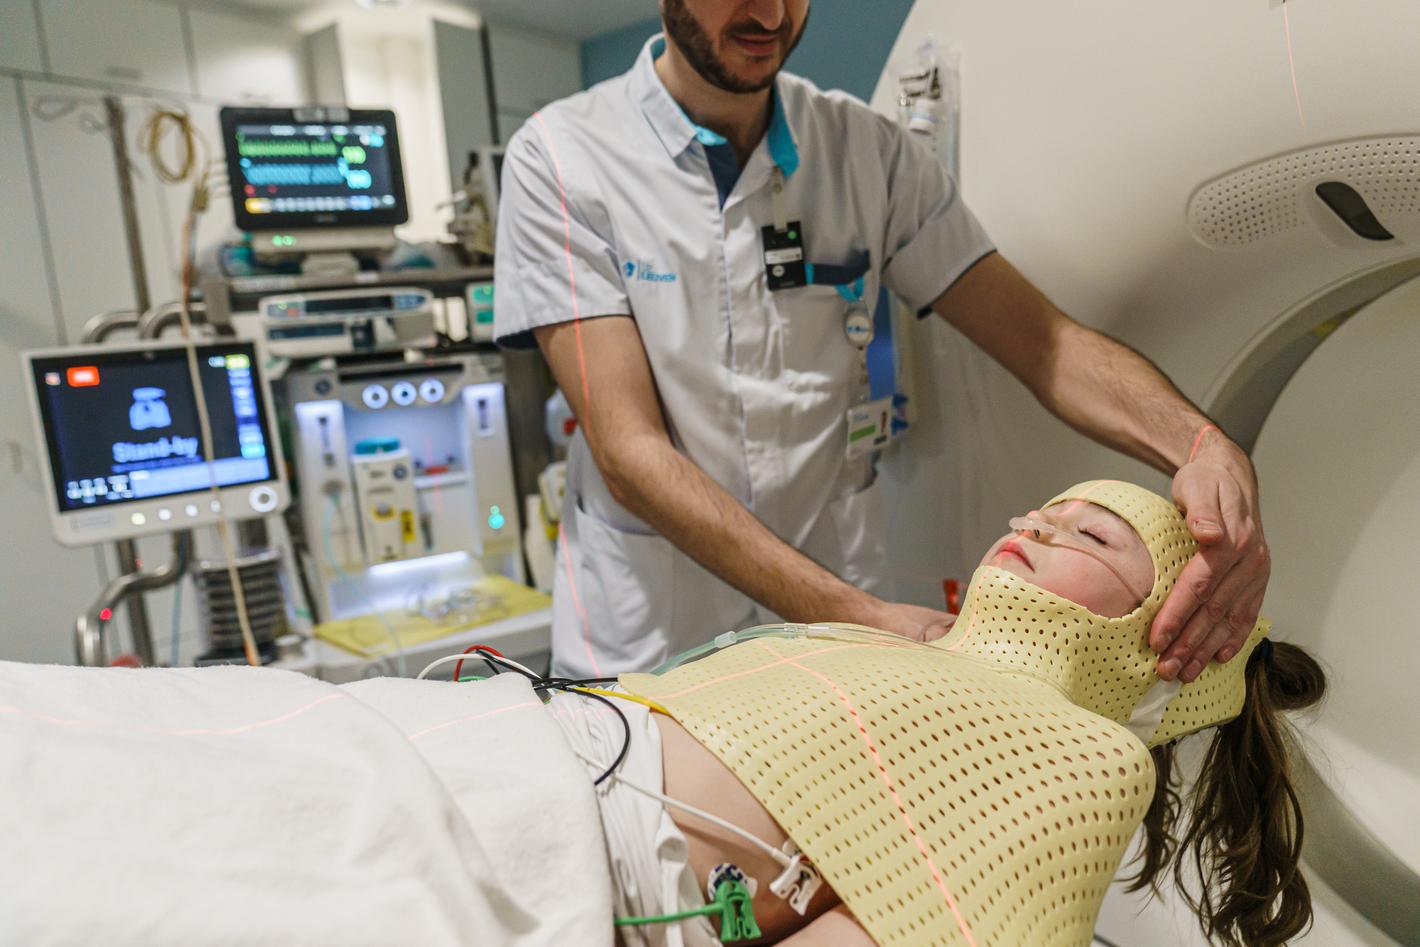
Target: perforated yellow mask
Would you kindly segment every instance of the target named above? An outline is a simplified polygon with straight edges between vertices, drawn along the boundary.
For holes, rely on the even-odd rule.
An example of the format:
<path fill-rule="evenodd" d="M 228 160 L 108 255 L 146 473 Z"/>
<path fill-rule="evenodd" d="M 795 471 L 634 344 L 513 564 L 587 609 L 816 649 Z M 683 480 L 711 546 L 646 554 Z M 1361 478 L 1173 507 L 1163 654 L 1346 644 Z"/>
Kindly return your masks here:
<path fill-rule="evenodd" d="M 1194 546 L 1176 510 L 1164 500 L 1127 484 L 1099 483 L 1077 486 L 1054 500 L 1087 499 L 1118 513 L 1139 531 L 1156 565 L 1153 589 L 1135 613 L 1105 619 L 992 566 L 977 570 L 963 614 L 950 635 L 931 646 L 867 635 L 843 626 L 821 627 L 824 637 L 751 639 L 659 676 L 631 673 L 620 678 L 630 692 L 655 700 L 729 768 L 803 851 L 879 945 L 1083 947 L 1089 943 L 1103 896 L 1153 796 L 1154 772 L 1143 739 L 1162 740 L 1228 718 L 1242 706 L 1241 669 L 1263 629 L 1256 629 L 1237 659 L 1160 699 L 1144 634 Z M 1145 736 L 1136 736 L 1123 725 L 1132 719 Z"/>
<path fill-rule="evenodd" d="M 1183 568 L 1197 548 L 1182 514 L 1169 502 L 1144 488 L 1117 481 L 1093 481 L 1074 486 L 1048 502 L 1045 508 L 1070 501 L 1086 501 L 1108 509 L 1129 523 L 1142 539 L 1153 563 L 1155 576 L 1151 590 L 1135 610 L 1119 618 L 1106 618 L 993 565 L 978 568 L 953 632 L 934 644 L 949 651 L 982 657 L 1004 668 L 1016 668 L 1056 681 L 1075 704 L 1126 725 L 1151 747 L 1234 718 L 1245 700 L 1244 671 L 1249 654 L 1271 626 L 1260 620 L 1236 658 L 1225 665 L 1210 664 L 1191 685 L 1159 680 L 1155 670 L 1158 658 L 1148 646 L 1148 630 Z"/>

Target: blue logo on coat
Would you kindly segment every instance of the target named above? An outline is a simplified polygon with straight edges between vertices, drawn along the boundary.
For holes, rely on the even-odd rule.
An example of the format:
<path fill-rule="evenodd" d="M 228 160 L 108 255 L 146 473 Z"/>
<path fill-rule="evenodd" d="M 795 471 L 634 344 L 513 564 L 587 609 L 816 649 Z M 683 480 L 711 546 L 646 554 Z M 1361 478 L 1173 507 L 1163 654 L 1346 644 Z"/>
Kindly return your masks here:
<path fill-rule="evenodd" d="M 624 263 L 622 268 L 627 280 L 636 280 L 645 282 L 674 283 L 678 281 L 678 275 L 673 272 L 655 270 L 654 265 L 646 261 L 628 261 Z"/>

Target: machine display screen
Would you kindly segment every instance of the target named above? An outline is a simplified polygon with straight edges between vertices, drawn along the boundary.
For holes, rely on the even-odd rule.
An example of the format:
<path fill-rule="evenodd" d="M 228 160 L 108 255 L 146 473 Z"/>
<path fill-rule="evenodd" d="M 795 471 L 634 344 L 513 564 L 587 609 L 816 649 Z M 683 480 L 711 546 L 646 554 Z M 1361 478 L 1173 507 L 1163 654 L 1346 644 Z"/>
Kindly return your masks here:
<path fill-rule="evenodd" d="M 184 347 L 108 352 L 93 351 L 34 359 L 32 366 L 59 510 L 64 512 L 211 489 L 212 478 L 203 454 L 197 409 Z M 199 371 L 210 418 L 217 485 L 223 487 L 274 480 L 276 476 L 267 441 L 267 409 L 253 363 L 255 350 L 249 342 L 198 346 Z"/>
<path fill-rule="evenodd" d="M 320 226 L 392 226 L 408 219 L 393 111 L 363 110 L 345 112 L 341 121 L 301 121 L 299 110 L 229 109 L 222 110 L 223 131 L 234 210 L 238 225 L 247 230 L 265 231 Z"/>

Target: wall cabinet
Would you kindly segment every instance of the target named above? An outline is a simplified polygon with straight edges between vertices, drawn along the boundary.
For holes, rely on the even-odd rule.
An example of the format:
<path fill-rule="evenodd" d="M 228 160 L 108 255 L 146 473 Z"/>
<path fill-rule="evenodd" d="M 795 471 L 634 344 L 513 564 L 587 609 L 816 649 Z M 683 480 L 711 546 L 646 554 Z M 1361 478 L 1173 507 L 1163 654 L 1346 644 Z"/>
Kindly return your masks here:
<path fill-rule="evenodd" d="M 180 93 L 192 93 L 183 22 L 184 10 L 177 6 L 134 0 L 41 0 L 40 7 L 52 74 Z"/>
<path fill-rule="evenodd" d="M 243 104 L 285 106 L 299 105 L 307 101 L 306 82 L 302 67 L 301 36 L 278 21 L 268 22 L 253 18 L 241 18 L 196 8 L 188 12 L 196 71 L 196 91 L 204 96 L 218 99 L 224 104 Z"/>
<path fill-rule="evenodd" d="M 495 95 L 498 111 L 500 136 L 505 143 L 523 122 L 535 112 L 550 103 L 581 90 L 582 84 L 579 46 L 575 43 L 500 23 L 488 25 Z"/>
<path fill-rule="evenodd" d="M 32 71 L 42 71 L 43 65 L 38 24 L 32 0 L 0 0 L 0 67 Z"/>

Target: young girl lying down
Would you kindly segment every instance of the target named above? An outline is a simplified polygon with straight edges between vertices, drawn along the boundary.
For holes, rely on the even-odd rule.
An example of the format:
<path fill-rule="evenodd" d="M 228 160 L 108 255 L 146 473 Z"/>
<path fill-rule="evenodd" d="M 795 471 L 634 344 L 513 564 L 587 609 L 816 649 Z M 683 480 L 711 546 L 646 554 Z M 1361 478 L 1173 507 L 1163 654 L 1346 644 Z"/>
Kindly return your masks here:
<path fill-rule="evenodd" d="M 1295 645 L 1267 641 L 1268 625 L 1260 621 L 1237 661 L 1211 667 L 1192 684 L 1159 681 L 1145 633 L 1194 547 L 1181 515 L 1170 503 L 1140 487 L 1097 481 L 1073 488 L 1012 525 L 984 556 L 952 632 L 925 645 L 846 626 L 800 627 L 749 638 L 658 675 L 622 675 L 626 693 L 654 705 L 657 713 L 619 699 L 632 729 L 627 759 L 598 788 L 624 944 L 719 944 L 721 915 L 633 926 L 624 918 L 662 916 L 702 903 L 727 863 L 757 882 L 752 908 L 763 942 L 791 945 L 1086 945 L 1106 890 L 1138 825 L 1147 829 L 1135 888 L 1154 885 L 1169 867 L 1197 858 L 1204 889 L 1189 898 L 1211 943 L 1283 944 L 1310 922 L 1310 898 L 1298 865 L 1303 818 L 1288 775 L 1291 744 L 1282 712 L 1318 702 L 1325 682 L 1317 663 Z M 603 708 L 588 713 L 580 697 L 557 696 L 551 706 L 578 754 L 601 772 L 622 743 L 621 721 Z M 1172 764 L 1177 739 L 1210 727 L 1214 735 L 1184 819 Z M 643 792 L 662 788 L 669 805 Z"/>
<path fill-rule="evenodd" d="M 846 625 L 785 626 L 721 636 L 707 655 L 656 674 L 623 674 L 616 694 L 569 693 L 570 682 L 531 681 L 509 672 L 475 684 L 381 679 L 336 687 L 289 672 L 244 668 L 117 670 L 0 664 L 0 941 L 31 944 L 306 943 L 592 947 L 740 943 L 1040 947 L 1088 945 L 1102 900 L 1139 825 L 1147 830 L 1136 886 L 1154 885 L 1170 867 L 1197 860 L 1204 878 L 1193 903 L 1211 943 L 1281 944 L 1307 926 L 1311 902 L 1298 866 L 1302 816 L 1288 776 L 1291 747 L 1282 713 L 1315 704 L 1325 684 L 1317 664 L 1296 646 L 1268 642 L 1261 622 L 1235 660 L 1208 668 L 1192 684 L 1159 681 L 1145 633 L 1195 546 L 1177 509 L 1159 496 L 1123 483 L 1095 482 L 1074 488 L 1023 518 L 986 553 L 952 631 L 928 644 Z M 1172 778 L 1175 741 L 1210 727 L 1215 732 L 1185 818 Z"/>

